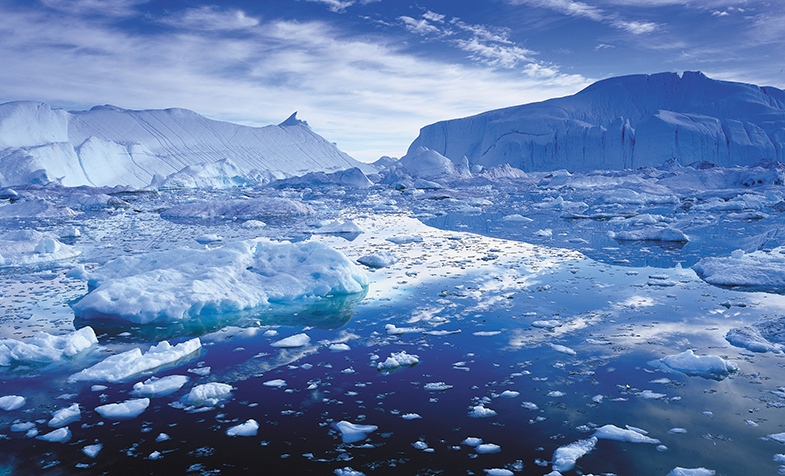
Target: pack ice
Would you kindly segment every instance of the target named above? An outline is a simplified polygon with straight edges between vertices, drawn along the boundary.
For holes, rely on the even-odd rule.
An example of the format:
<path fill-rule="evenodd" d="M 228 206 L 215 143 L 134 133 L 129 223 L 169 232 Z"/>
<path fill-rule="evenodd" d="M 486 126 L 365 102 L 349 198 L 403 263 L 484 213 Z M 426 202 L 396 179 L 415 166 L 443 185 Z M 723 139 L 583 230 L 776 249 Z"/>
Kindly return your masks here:
<path fill-rule="evenodd" d="M 288 302 L 305 299 L 315 299 L 334 294 L 348 294 L 360 292 L 369 282 L 367 276 L 340 252 L 318 242 L 293 243 L 251 240 L 226 244 L 219 248 L 206 250 L 180 249 L 116 259 L 91 272 L 75 273 L 88 281 L 89 293 L 72 307 L 76 315 L 83 318 L 116 317 L 139 324 L 186 319 L 197 316 L 219 315 L 251 309 L 273 302 Z"/>

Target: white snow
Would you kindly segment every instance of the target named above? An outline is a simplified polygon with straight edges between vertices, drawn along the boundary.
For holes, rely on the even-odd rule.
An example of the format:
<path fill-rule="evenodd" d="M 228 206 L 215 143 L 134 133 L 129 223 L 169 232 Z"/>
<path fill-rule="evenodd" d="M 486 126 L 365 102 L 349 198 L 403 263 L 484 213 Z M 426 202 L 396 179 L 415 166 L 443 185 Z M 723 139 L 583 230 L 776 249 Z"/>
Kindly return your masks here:
<path fill-rule="evenodd" d="M 363 425 L 351 423 L 347 421 L 332 422 L 330 426 L 340 432 L 343 443 L 354 443 L 366 439 L 370 433 L 377 430 L 379 426 L 369 425 Z"/>
<path fill-rule="evenodd" d="M 402 366 L 413 366 L 419 363 L 419 356 L 411 354 L 408 354 L 404 351 L 393 353 L 383 362 L 377 363 L 377 370 L 393 370 Z"/>
<path fill-rule="evenodd" d="M 176 375 L 171 375 L 160 378 L 152 377 L 143 382 L 138 382 L 133 385 L 133 389 L 130 393 L 134 395 L 145 397 L 157 397 L 169 395 L 179 390 L 188 380 L 188 376 Z"/>
<path fill-rule="evenodd" d="M 473 418 L 483 418 L 495 416 L 497 412 L 481 404 L 472 407 L 468 415 Z"/>
<path fill-rule="evenodd" d="M 357 259 L 358 262 L 372 268 L 381 268 L 391 266 L 397 263 L 400 259 L 397 254 L 383 250 L 373 254 L 364 256 Z"/>
<path fill-rule="evenodd" d="M 681 353 L 670 355 L 654 361 L 650 362 L 651 365 L 672 371 L 680 372 L 690 376 L 698 376 L 706 378 L 719 380 L 738 370 L 738 366 L 734 362 L 727 361 L 718 356 L 714 355 L 699 356 L 694 354 L 693 350 L 690 349 Z"/>
<path fill-rule="evenodd" d="M 59 409 L 53 413 L 53 417 L 48 422 L 48 427 L 57 428 L 64 426 L 81 419 L 81 411 L 78 403 L 71 404 L 71 406 Z"/>
<path fill-rule="evenodd" d="M 161 367 L 173 364 L 201 350 L 201 342 L 198 337 L 172 346 L 167 340 L 150 347 L 148 351 L 143 353 L 139 347 L 122 353 L 111 356 L 92 366 L 70 376 L 68 382 L 90 381 L 122 382 L 146 372 L 150 372 Z"/>
<path fill-rule="evenodd" d="M 273 347 L 284 348 L 292 348 L 301 347 L 306 345 L 310 342 L 310 338 L 307 334 L 303 333 L 299 333 L 279 340 L 271 344 Z"/>
<path fill-rule="evenodd" d="M 69 245 L 63 244 L 52 233 L 43 233 L 33 230 L 22 230 L 3 233 L 0 237 L 0 266 L 23 266 L 78 257 L 82 253 Z M 8 208 L 17 205 L 11 205 L 0 208 L 0 214 Z"/>
<path fill-rule="evenodd" d="M 6 411 L 12 411 L 20 408 L 25 405 L 26 401 L 25 397 L 20 396 L 16 395 L 8 395 L 0 397 L 0 408 Z"/>
<path fill-rule="evenodd" d="M 556 449 L 552 458 L 553 470 L 563 473 L 574 468 L 578 459 L 593 450 L 598 440 L 594 437 L 574 442 Z"/>
<path fill-rule="evenodd" d="M 95 408 L 95 411 L 105 418 L 115 420 L 124 420 L 136 418 L 147 409 L 150 403 L 150 398 L 139 398 L 137 399 L 131 399 L 121 403 L 113 403 L 99 406 Z"/>
<path fill-rule="evenodd" d="M 201 384 L 193 387 L 189 393 L 185 396 L 185 400 L 191 405 L 198 406 L 208 405 L 209 406 L 214 406 L 219 402 L 228 398 L 234 388 L 228 384 L 216 382 L 209 382 L 211 383 Z"/>
<path fill-rule="evenodd" d="M 114 316 L 136 323 L 182 320 L 197 316 L 236 312 L 270 303 L 314 299 L 329 295 L 358 293 L 369 284 L 368 277 L 339 251 L 317 242 L 291 243 L 252 240 L 227 244 L 218 248 L 205 250 L 181 249 L 120 258 L 104 265 L 85 275 L 91 291 L 73 306 L 76 315 L 83 318 Z"/>
<path fill-rule="evenodd" d="M 247 421 L 239 425 L 233 426 L 226 430 L 226 434 L 229 436 L 255 436 L 259 428 L 259 424 L 253 419 L 248 419 Z"/>
<path fill-rule="evenodd" d="M 592 437 L 599 439 L 608 439 L 636 443 L 642 443 L 659 444 L 660 440 L 646 436 L 640 432 L 632 429 L 623 429 L 609 424 L 596 429 Z"/>

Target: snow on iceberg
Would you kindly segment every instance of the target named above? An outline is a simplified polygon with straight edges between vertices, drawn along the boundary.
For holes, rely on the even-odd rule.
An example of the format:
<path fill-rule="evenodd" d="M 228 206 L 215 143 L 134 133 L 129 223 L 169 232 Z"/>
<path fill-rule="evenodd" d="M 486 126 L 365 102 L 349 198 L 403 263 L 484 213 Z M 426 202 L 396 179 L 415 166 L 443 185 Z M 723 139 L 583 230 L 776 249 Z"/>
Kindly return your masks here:
<path fill-rule="evenodd" d="M 223 159 L 215 162 L 207 163 L 193 164 L 165 177 L 154 176 L 150 185 L 151 188 L 164 189 L 203 188 L 220 189 L 250 185 L 252 182 L 235 163 L 228 159 Z"/>
<path fill-rule="evenodd" d="M 667 356 L 660 359 L 649 362 L 650 365 L 666 370 L 678 372 L 691 376 L 698 376 L 709 379 L 721 380 L 730 374 L 738 370 L 738 366 L 734 362 L 727 361 L 716 355 L 699 356 L 694 354 L 693 350 L 690 349 L 681 353 Z"/>
<path fill-rule="evenodd" d="M 115 420 L 124 420 L 136 418 L 147 409 L 150 403 L 150 398 L 140 398 L 138 399 L 131 399 L 121 403 L 115 403 L 103 405 L 95 408 L 95 411 L 105 418 Z"/>
<path fill-rule="evenodd" d="M 419 357 L 416 355 L 408 354 L 404 351 L 397 353 L 393 353 L 383 362 L 377 363 L 377 369 L 381 371 L 391 371 L 397 369 L 402 366 L 413 366 L 419 363 Z"/>
<path fill-rule="evenodd" d="M 714 470 L 710 470 L 705 468 L 688 468 L 676 467 L 667 474 L 667 476 L 713 476 L 716 474 Z"/>
<path fill-rule="evenodd" d="M 332 422 L 330 426 L 340 432 L 343 443 L 353 443 L 364 440 L 372 432 L 378 429 L 378 426 L 372 425 L 364 425 L 354 424 L 347 421 Z"/>
<path fill-rule="evenodd" d="M 234 388 L 228 384 L 216 382 L 205 383 L 193 387 L 185 399 L 190 405 L 199 406 L 205 405 L 214 406 L 219 402 L 228 398 Z"/>
<path fill-rule="evenodd" d="M 138 382 L 133 385 L 133 389 L 130 393 L 137 396 L 152 397 L 166 396 L 179 390 L 188 380 L 188 376 L 176 375 L 172 375 L 161 378 L 152 377 L 143 382 Z"/>
<path fill-rule="evenodd" d="M 274 302 L 285 302 L 361 292 L 369 283 L 368 276 L 338 251 L 318 242 L 293 243 L 250 240 L 232 243 L 210 250 L 178 249 L 136 256 L 122 257 L 82 276 L 88 280 L 89 293 L 72 306 L 76 315 L 83 318 L 117 317 L 136 323 L 144 324 L 156 321 L 175 321 L 198 316 L 213 316 L 247 310 Z"/>
<path fill-rule="evenodd" d="M 255 436 L 259 428 L 259 424 L 253 419 L 248 419 L 247 421 L 239 425 L 233 426 L 226 430 L 226 434 L 229 436 Z"/>
<path fill-rule="evenodd" d="M 260 197 L 251 199 L 240 199 L 220 201 L 198 202 L 177 205 L 161 212 L 161 217 L 169 219 L 200 219 L 233 218 L 244 220 L 272 217 L 312 215 L 315 211 L 311 206 L 292 199 L 276 197 Z"/>
<path fill-rule="evenodd" d="M 0 266 L 20 266 L 29 265 L 72 258 L 82 254 L 73 247 L 62 243 L 52 233 L 43 233 L 33 230 L 22 230 L 3 233 L 0 237 Z M 0 207 L 1 210 L 8 207 Z"/>
<path fill-rule="evenodd" d="M 730 257 L 710 257 L 701 259 L 692 268 L 703 280 L 711 284 L 729 286 L 748 286 L 779 289 L 785 288 L 785 247 L 778 247 L 769 252 L 757 251 L 748 254 L 740 250 L 734 251 Z"/>
<path fill-rule="evenodd" d="M 642 433 L 631 429 L 623 429 L 610 424 L 596 429 L 592 437 L 599 439 L 606 439 L 629 442 L 636 443 L 642 443 L 659 444 L 660 440 L 649 437 Z"/>
<path fill-rule="evenodd" d="M 586 454 L 593 450 L 598 440 L 595 436 L 587 439 L 574 442 L 556 449 L 552 458 L 553 470 L 557 471 L 561 473 L 568 471 L 575 467 L 577 460 Z"/>
<path fill-rule="evenodd" d="M 163 366 L 171 365 L 201 350 L 201 343 L 198 337 L 172 346 L 165 340 L 153 346 L 146 352 L 142 353 L 141 349 L 137 348 L 111 356 L 92 366 L 70 376 L 68 381 L 72 383 L 79 381 L 95 381 L 122 382 L 144 373 L 153 371 Z"/>
<path fill-rule="evenodd" d="M 8 366 L 14 363 L 34 363 L 45 364 L 60 361 L 66 358 L 73 358 L 83 351 L 95 345 L 98 341 L 92 327 L 85 327 L 70 334 L 63 336 L 53 336 L 44 332 L 36 333 L 34 337 L 26 342 L 19 341 L 12 339 L 0 339 L 0 366 Z"/>

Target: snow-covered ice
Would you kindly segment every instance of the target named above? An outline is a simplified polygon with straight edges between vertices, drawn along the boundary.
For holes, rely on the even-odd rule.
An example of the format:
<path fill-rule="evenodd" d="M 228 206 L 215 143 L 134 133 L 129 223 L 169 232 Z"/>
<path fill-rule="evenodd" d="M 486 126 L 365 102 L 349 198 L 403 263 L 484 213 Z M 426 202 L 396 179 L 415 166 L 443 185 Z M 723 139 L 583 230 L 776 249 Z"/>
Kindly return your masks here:
<path fill-rule="evenodd" d="M 557 448 L 552 459 L 553 469 L 561 473 L 571 470 L 575 467 L 577 460 L 593 450 L 597 442 L 597 438 L 592 437 L 587 439 L 577 441 L 561 447 Z"/>
<path fill-rule="evenodd" d="M 95 408 L 95 411 L 105 418 L 115 420 L 133 419 L 140 415 L 147 409 L 150 404 L 150 398 L 138 398 L 136 399 L 132 399 L 119 403 L 113 403 L 99 406 Z"/>
<path fill-rule="evenodd" d="M 366 439 L 369 434 L 377 430 L 379 426 L 371 425 L 366 425 L 356 424 L 344 420 L 331 423 L 331 427 L 339 431 L 343 442 L 348 444 L 357 442 Z"/>
<path fill-rule="evenodd" d="M 719 380 L 738 370 L 738 365 L 715 355 L 696 355 L 691 348 L 681 353 L 670 355 L 649 363 L 653 365 L 667 370 L 679 372 L 692 376 L 698 376 L 706 378 Z"/>
<path fill-rule="evenodd" d="M 227 436 L 255 436 L 259 428 L 259 424 L 253 419 L 248 419 L 247 421 L 241 424 L 230 427 L 226 431 Z"/>
<path fill-rule="evenodd" d="M 188 404 L 196 406 L 215 406 L 217 403 L 230 397 L 231 393 L 234 388 L 229 384 L 217 382 L 209 382 L 211 383 L 201 384 L 193 387 L 185 397 Z"/>
<path fill-rule="evenodd" d="M 7 411 L 12 411 L 20 408 L 25 405 L 26 401 L 25 397 L 20 396 L 16 395 L 8 395 L 0 397 L 0 409 Z"/>
<path fill-rule="evenodd" d="M 129 393 L 143 397 L 159 397 L 168 395 L 178 391 L 188 381 L 188 377 L 180 375 L 172 375 L 160 378 L 152 377 L 143 382 L 138 382 L 133 385 L 133 390 Z"/>

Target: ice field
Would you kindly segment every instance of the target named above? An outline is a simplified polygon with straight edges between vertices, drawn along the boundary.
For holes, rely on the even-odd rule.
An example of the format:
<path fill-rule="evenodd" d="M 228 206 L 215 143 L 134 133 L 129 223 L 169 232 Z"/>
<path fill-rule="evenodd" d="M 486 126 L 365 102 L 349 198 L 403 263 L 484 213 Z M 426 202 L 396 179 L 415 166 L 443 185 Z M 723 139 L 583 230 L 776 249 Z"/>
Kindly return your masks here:
<path fill-rule="evenodd" d="M 758 167 L 712 168 L 669 166 L 621 172 L 520 174 L 502 166 L 454 183 L 418 182 L 355 188 L 313 183 L 239 188 L 144 191 L 30 186 L 2 191 L 0 244 L 1 335 L 0 462 L 12 474 L 223 474 L 264 471 L 274 474 L 537 474 L 699 475 L 774 474 L 785 472 L 785 408 L 782 233 L 783 171 L 776 163 Z"/>

